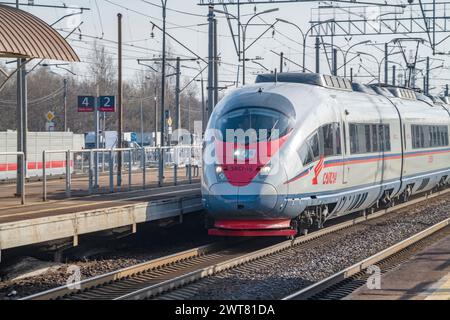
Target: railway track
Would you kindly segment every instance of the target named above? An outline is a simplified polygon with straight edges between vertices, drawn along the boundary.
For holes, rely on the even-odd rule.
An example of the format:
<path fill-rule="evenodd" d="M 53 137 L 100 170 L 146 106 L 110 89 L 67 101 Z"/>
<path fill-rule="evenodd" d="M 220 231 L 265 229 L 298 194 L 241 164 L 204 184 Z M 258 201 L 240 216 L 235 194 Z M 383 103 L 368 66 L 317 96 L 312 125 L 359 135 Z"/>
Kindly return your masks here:
<path fill-rule="evenodd" d="M 314 246 L 325 241 L 330 241 L 341 231 L 351 228 L 357 228 L 363 223 L 427 200 L 433 198 L 450 193 L 449 189 L 432 194 L 424 196 L 392 208 L 382 210 L 368 216 L 359 217 L 327 228 L 293 240 L 274 243 L 271 239 L 255 239 L 250 241 L 228 244 L 215 244 L 193 249 L 177 254 L 151 261 L 80 282 L 78 290 L 72 290 L 65 286 L 54 289 L 24 298 L 24 300 L 71 299 L 112 299 L 116 300 L 161 298 L 172 299 L 180 299 L 188 297 L 195 288 L 195 282 L 225 270 L 232 269 L 250 262 L 258 264 L 257 260 L 274 255 L 282 255 L 285 250 L 301 245 L 302 247 Z"/>
<path fill-rule="evenodd" d="M 367 269 L 376 265 L 380 269 L 382 273 L 386 273 L 404 263 L 412 256 L 429 245 L 445 237 L 450 235 L 450 218 L 443 221 L 391 247 L 349 267 L 323 280 L 282 299 L 285 300 L 339 300 L 346 297 L 359 288 L 367 284 L 370 274 Z"/>

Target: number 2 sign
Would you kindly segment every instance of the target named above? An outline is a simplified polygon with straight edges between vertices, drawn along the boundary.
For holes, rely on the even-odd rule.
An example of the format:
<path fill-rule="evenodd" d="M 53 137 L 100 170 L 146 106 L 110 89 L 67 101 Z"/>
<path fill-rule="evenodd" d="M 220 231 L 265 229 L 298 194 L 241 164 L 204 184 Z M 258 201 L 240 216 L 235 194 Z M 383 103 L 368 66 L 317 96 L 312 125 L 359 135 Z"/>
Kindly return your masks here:
<path fill-rule="evenodd" d="M 102 112 L 115 112 L 115 96 L 103 96 L 99 97 L 99 111 Z"/>

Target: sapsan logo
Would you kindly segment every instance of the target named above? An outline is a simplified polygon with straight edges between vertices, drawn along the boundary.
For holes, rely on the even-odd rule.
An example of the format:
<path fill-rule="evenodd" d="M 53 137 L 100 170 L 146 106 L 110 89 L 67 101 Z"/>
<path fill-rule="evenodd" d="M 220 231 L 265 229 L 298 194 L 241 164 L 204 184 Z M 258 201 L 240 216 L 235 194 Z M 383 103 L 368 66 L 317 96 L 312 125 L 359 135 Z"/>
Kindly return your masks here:
<path fill-rule="evenodd" d="M 320 174 L 324 168 L 324 157 L 322 156 L 319 161 L 317 165 L 315 166 L 314 171 L 315 176 L 314 177 L 312 181 L 313 186 L 314 185 L 318 185 L 318 179 Z"/>

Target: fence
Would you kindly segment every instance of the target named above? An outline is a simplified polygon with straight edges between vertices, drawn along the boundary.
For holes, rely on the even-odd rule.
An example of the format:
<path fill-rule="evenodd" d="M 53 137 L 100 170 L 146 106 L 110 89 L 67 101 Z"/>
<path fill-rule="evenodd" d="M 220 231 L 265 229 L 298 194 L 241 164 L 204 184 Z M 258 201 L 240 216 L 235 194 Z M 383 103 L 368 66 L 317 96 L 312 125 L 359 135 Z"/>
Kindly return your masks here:
<path fill-rule="evenodd" d="M 68 150 L 58 150 L 42 151 L 42 163 L 46 163 L 42 167 L 42 196 L 45 202 L 48 197 L 48 178 L 53 175 L 52 168 L 53 158 L 64 158 L 63 162 L 65 181 L 65 197 L 71 197 L 75 191 L 79 195 L 90 195 L 96 193 L 112 193 L 125 190 L 144 189 L 151 185 L 160 186 L 169 184 L 176 185 L 180 183 L 192 183 L 195 178 L 199 178 L 201 174 L 201 158 L 202 152 L 200 146 L 178 146 L 174 147 L 157 147 L 110 149 Z M 122 175 L 125 179 L 115 182 L 113 177 L 118 177 L 118 157 L 121 153 L 123 161 Z M 162 163 L 162 170 L 158 169 Z"/>

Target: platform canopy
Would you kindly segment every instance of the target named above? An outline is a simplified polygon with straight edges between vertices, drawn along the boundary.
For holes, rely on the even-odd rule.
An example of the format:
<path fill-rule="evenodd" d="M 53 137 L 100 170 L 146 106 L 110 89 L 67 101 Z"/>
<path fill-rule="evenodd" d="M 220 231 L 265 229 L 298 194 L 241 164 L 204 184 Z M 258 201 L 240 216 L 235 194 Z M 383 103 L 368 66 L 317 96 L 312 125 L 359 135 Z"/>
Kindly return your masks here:
<path fill-rule="evenodd" d="M 32 59 L 37 58 L 73 62 L 78 62 L 79 58 L 75 52 L 65 39 L 54 29 L 42 20 L 27 12 L 8 6 L 0 5 L 0 58 L 19 58 Z"/>

